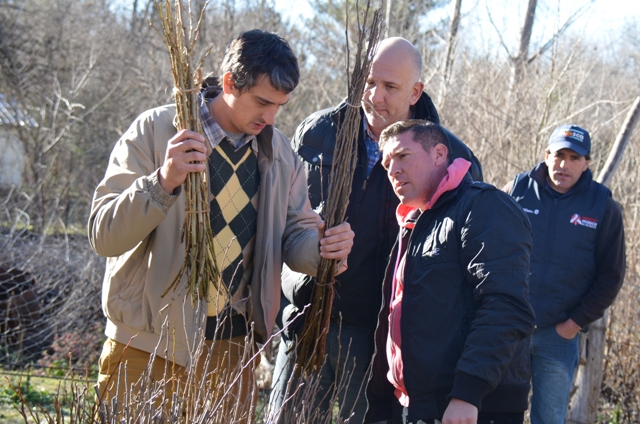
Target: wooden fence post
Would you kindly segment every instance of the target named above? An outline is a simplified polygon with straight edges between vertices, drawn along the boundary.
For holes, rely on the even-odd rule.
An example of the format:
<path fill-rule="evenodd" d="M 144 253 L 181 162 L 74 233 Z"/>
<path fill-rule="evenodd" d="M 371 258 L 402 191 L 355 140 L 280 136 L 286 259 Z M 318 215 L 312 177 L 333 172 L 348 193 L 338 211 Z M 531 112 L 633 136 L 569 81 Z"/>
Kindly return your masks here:
<path fill-rule="evenodd" d="M 591 424 L 596 422 L 599 397 L 604 373 L 603 362 L 606 343 L 606 333 L 608 326 L 608 309 L 603 317 L 590 325 L 588 333 L 582 334 L 580 362 L 574 381 L 574 393 L 571 399 L 567 416 L 567 424 Z M 633 104 L 618 135 L 607 160 L 596 180 L 604 185 L 608 186 L 620 162 L 631 135 L 634 127 L 640 116 L 640 97 L 637 97 Z"/>

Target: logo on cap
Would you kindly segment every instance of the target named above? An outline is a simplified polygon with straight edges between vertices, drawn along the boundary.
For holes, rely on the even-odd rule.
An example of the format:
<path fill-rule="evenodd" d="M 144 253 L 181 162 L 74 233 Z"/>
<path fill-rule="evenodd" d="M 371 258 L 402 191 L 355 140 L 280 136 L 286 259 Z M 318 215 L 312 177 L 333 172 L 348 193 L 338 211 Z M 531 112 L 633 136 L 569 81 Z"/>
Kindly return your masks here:
<path fill-rule="evenodd" d="M 579 141 L 582 142 L 584 141 L 584 134 L 581 133 L 573 130 L 567 130 L 564 132 L 564 136 L 568 138 L 574 138 Z"/>

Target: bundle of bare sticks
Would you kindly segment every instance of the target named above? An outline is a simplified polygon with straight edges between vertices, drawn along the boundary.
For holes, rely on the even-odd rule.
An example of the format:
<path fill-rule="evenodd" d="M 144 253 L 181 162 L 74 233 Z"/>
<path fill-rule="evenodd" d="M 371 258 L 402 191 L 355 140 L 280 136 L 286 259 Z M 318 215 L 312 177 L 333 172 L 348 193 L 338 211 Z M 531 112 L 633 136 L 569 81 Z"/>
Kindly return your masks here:
<path fill-rule="evenodd" d="M 183 0 L 175 0 L 172 7 L 171 0 L 153 1 L 160 17 L 162 32 L 158 31 L 169 52 L 171 68 L 174 84 L 174 94 L 176 106 L 176 120 L 178 130 L 187 129 L 203 133 L 200 117 L 200 101 L 199 91 L 202 80 L 202 63 L 207 54 L 196 64 L 194 58 L 196 44 L 200 27 L 207 4 L 200 11 L 198 21 L 194 24 L 190 7 L 191 2 L 187 2 L 188 8 L 183 5 Z M 213 235 L 210 224 L 208 194 L 208 181 L 206 172 L 196 173 L 190 173 L 184 184 L 186 200 L 186 212 L 180 240 L 185 244 L 185 260 L 178 274 L 162 296 L 164 297 L 172 288 L 176 289 L 186 271 L 188 276 L 187 291 L 191 295 L 192 303 L 201 298 L 208 298 L 210 285 L 217 289 L 216 295 L 228 296 L 227 290 L 220 277 L 213 246 Z M 185 12 L 188 16 L 188 29 L 184 19 Z"/>
<path fill-rule="evenodd" d="M 346 71 L 348 82 L 347 110 L 343 120 L 339 123 L 330 176 L 328 195 L 323 213 L 327 229 L 344 222 L 351 191 L 357 156 L 357 143 L 361 120 L 360 109 L 365 84 L 379 40 L 382 22 L 380 9 L 374 12 L 370 26 L 366 26 L 371 2 L 367 2 L 361 25 L 359 12 L 357 18 L 359 34 L 353 69 L 350 75 L 350 54 L 348 36 L 348 30 L 345 30 L 347 38 L 346 55 Z M 336 266 L 336 260 L 321 259 L 311 297 L 311 304 L 305 313 L 305 320 L 302 334 L 297 345 L 300 367 L 298 373 L 318 372 L 322 366 L 333 301 Z M 348 25 L 348 1 L 347 3 L 347 27 Z M 356 10 L 360 9 L 356 2 Z"/>

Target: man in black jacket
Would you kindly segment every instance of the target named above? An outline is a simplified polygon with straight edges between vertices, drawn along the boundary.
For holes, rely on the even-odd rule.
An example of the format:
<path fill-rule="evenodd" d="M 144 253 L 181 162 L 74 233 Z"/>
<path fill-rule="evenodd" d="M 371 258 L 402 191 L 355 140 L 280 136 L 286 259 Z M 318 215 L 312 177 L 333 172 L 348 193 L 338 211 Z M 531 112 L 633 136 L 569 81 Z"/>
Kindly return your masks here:
<path fill-rule="evenodd" d="M 388 257 L 398 231 L 395 213 L 398 201 L 380 163 L 380 152 L 377 141 L 382 130 L 397 120 L 417 118 L 439 123 L 439 117 L 430 97 L 423 90 L 424 84 L 420 82 L 421 58 L 416 48 L 405 39 L 394 37 L 382 41 L 374 60 L 363 97 L 362 124 L 358 142 L 358 157 L 347 214 L 347 220 L 355 234 L 354 245 L 348 260 L 348 269 L 337 277 L 336 292 L 326 350 L 327 360 L 320 377 L 321 390 L 316 397 L 316 405 L 320 408 L 316 413 L 330 414 L 333 387 L 343 386 L 337 395 L 340 406 L 340 416 L 347 419 L 353 411 L 352 423 L 362 423 L 366 407 L 364 390 L 373 349 L 373 335 L 382 299 L 381 286 Z M 327 192 L 338 123 L 344 116 L 347 106 L 344 102 L 337 106 L 316 112 L 300 124 L 292 140 L 295 148 L 305 165 L 311 205 L 321 212 Z M 304 319 L 298 314 L 309 301 L 313 278 L 284 269 L 282 285 L 286 306 L 283 312 L 283 322 L 287 327 L 282 339 L 274 372 L 270 409 L 281 414 L 281 421 L 294 422 L 298 418 L 292 410 L 301 402 L 292 398 L 283 408 L 283 402 L 289 386 L 288 398 L 297 386 L 288 384 L 295 361 L 295 352 L 290 350 Z M 466 146 L 451 133 L 447 133 L 454 157 L 463 157 L 472 163 L 471 173 L 474 179 L 482 180 L 480 163 Z"/>
<path fill-rule="evenodd" d="M 625 270 L 625 250 L 623 224 L 620 206 L 612 199 L 610 190 L 594 181 L 589 166 L 591 142 L 589 132 L 575 125 L 562 125 L 554 130 L 545 153 L 545 160 L 528 172 L 519 175 L 503 189 L 511 194 L 527 214 L 532 224 L 534 247 L 532 252 L 530 281 L 531 301 L 536 314 L 536 327 L 531 338 L 532 387 L 531 424 L 547 424 L 564 423 L 573 376 L 578 362 L 579 331 L 602 316 L 605 310 L 614 300 L 623 282 Z"/>
<path fill-rule="evenodd" d="M 385 301 L 379 316 L 372 376 L 367 389 L 369 405 L 366 422 L 435 423 L 522 423 L 527 405 L 530 374 L 527 337 L 533 329 L 534 317 L 528 298 L 529 255 L 531 248 L 531 227 L 524 213 L 510 197 L 488 184 L 472 181 L 467 172 L 471 164 L 462 158 L 452 159 L 446 133 L 440 125 L 410 119 L 392 125 L 381 134 L 382 164 L 401 203 L 396 214 L 402 229 L 392 253 L 383 288 Z"/>

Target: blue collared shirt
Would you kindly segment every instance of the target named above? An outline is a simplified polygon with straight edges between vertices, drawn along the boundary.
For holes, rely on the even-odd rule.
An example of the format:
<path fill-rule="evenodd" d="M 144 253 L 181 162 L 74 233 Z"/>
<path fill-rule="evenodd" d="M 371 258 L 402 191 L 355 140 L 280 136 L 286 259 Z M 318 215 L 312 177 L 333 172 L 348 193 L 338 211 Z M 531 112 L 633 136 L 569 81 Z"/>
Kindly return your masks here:
<path fill-rule="evenodd" d="M 375 164 L 380 160 L 381 156 L 381 152 L 379 148 L 378 142 L 374 135 L 371 132 L 368 127 L 366 119 L 363 119 L 363 137 L 367 153 L 368 160 L 367 167 L 366 177 L 368 177 Z"/>

